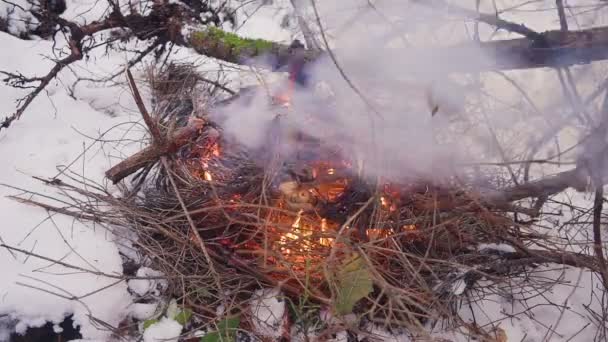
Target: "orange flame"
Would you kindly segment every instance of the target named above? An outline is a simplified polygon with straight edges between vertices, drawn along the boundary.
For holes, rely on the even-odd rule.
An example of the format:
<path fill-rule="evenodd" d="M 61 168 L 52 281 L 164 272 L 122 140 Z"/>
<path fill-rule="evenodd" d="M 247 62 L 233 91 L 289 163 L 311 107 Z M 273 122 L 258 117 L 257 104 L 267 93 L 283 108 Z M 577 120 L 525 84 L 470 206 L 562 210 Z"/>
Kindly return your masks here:
<path fill-rule="evenodd" d="M 417 225 L 411 224 L 407 225 L 405 225 L 401 228 L 404 230 L 409 231 L 413 231 L 417 229 L 416 226 Z"/>
<path fill-rule="evenodd" d="M 211 154 L 216 157 L 219 157 L 220 155 L 220 148 L 218 143 L 215 143 L 211 148 Z"/>
<path fill-rule="evenodd" d="M 370 228 L 366 230 L 366 234 L 369 240 L 371 241 L 378 240 L 390 237 L 394 233 L 392 229 L 384 229 Z"/>
<path fill-rule="evenodd" d="M 322 237 L 319 239 L 319 243 L 323 246 L 327 247 L 331 247 L 333 243 L 333 238 Z M 329 230 L 328 229 L 327 221 L 324 217 L 321 221 L 321 230 L 322 234 L 327 234 L 325 233 Z"/>

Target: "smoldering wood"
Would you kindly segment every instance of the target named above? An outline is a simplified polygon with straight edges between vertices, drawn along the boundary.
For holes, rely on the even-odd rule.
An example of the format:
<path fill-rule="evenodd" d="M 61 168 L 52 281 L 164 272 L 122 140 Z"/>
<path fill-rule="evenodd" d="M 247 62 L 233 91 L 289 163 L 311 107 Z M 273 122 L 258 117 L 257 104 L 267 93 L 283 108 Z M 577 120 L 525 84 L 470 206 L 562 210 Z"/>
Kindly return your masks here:
<path fill-rule="evenodd" d="M 188 143 L 192 138 L 196 137 L 203 125 L 199 123 L 198 125 L 193 125 L 178 129 L 166 143 L 161 145 L 157 144 L 153 144 L 134 154 L 114 166 L 105 172 L 106 177 L 116 184 L 126 177 L 149 165 L 158 161 L 160 157 L 176 152 L 180 148 Z"/>

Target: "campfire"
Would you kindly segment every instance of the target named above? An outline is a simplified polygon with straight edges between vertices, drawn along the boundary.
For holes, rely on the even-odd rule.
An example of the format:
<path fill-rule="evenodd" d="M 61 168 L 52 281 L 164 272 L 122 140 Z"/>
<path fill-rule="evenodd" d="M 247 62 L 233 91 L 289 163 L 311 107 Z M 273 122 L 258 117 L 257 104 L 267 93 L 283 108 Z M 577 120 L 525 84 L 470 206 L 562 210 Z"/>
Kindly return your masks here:
<path fill-rule="evenodd" d="M 301 169 L 283 169 L 277 177 L 283 180 L 270 181 L 266 201 L 265 208 L 259 209 L 258 218 L 264 217 L 263 223 L 254 229 L 248 227 L 232 234 L 230 238 L 222 235 L 223 247 L 238 248 L 238 256 L 253 260 L 263 254 L 258 264 L 300 271 L 319 269 L 334 248 L 345 248 L 337 242 L 337 234 L 341 231 L 358 243 L 385 244 L 388 239 L 399 239 L 412 242 L 416 240 L 418 227 L 413 223 L 405 223 L 405 217 L 411 214 L 399 204 L 408 191 L 413 194 L 412 190 L 407 190 L 401 185 L 385 183 L 373 195 L 366 184 L 356 177 L 349 161 L 345 159 L 335 150 L 317 153 L 317 158 L 304 161 L 296 160 Z M 222 166 L 230 157 L 225 158 L 221 151 L 241 148 L 221 139 L 202 138 L 191 147 L 187 147 L 178 163 L 184 165 L 189 177 L 196 176 L 196 182 L 211 189 L 207 193 L 214 196 L 213 200 L 225 209 L 227 221 L 235 220 L 247 224 L 237 219 L 248 207 L 255 207 L 260 194 L 235 191 L 218 197 L 216 188 L 225 186 L 233 181 Z M 372 222 L 357 221 L 349 222 L 348 217 L 365 203 L 356 200 L 357 193 L 366 197 L 367 203 L 363 211 Z M 288 104 L 290 98 L 286 97 L 281 105 Z M 246 178 L 252 175 L 239 175 L 235 178 Z M 201 133 L 201 137 L 207 137 L 212 135 Z M 255 170 L 265 174 L 269 170 Z M 321 280 L 322 274 L 315 274 Z"/>
<path fill-rule="evenodd" d="M 271 147 L 261 156 L 223 135 L 223 131 L 205 117 L 190 120 L 187 124 L 169 131 L 171 116 L 167 116 L 156 127 L 144 108 L 140 108 L 154 140 L 152 145 L 108 170 L 107 177 L 116 183 L 134 173 L 122 197 L 83 191 L 65 183 L 54 183 L 64 188 L 104 203 L 113 210 L 109 213 L 84 204 L 79 215 L 135 231 L 139 249 L 148 252 L 153 267 L 167 275 L 172 295 L 197 314 L 201 322 L 217 321 L 216 307 L 221 307 L 226 314 L 246 316 L 251 295 L 262 287 L 272 287 L 280 290 L 290 303 L 299 303 L 312 310 L 329 309 L 337 318 L 353 313 L 366 321 L 394 328 L 406 328 L 412 332 L 421 331 L 421 324 L 452 318 L 462 295 L 482 280 L 487 289 L 498 286 L 503 278 L 526 272 L 535 265 L 525 261 L 531 257 L 516 248 L 543 239 L 524 225 L 518 224 L 501 208 L 493 208 L 480 200 L 480 194 L 456 177 L 439 180 L 407 179 L 400 181 L 364 177 L 353 165 L 357 165 L 351 156 L 336 146 L 328 146 L 301 132 L 295 133 L 295 148 L 287 155 L 275 154 Z M 514 252 L 505 253 L 503 248 L 479 248 L 507 243 Z"/>
<path fill-rule="evenodd" d="M 196 228 L 211 258 L 219 286 L 213 282 L 203 285 L 200 280 L 184 283 L 186 294 L 204 286 L 214 293 L 206 297 L 187 295 L 187 303 L 193 307 L 221 305 L 225 299 L 221 291 L 228 291 L 238 299 L 232 310 L 240 311 L 260 283 L 278 287 L 293 300 L 300 300 L 304 295 L 309 301 L 335 308 L 337 315 L 355 311 L 372 321 L 385 322 L 391 326 L 414 327 L 432 317 L 447 316 L 459 298 L 453 291 L 455 284 L 464 280 L 469 287 L 480 277 L 478 271 L 494 272 L 484 266 L 493 257 L 478 255 L 477 245 L 481 243 L 501 243 L 500 237 L 522 235 L 508 216 L 488 210 L 476 203 L 475 193 L 469 193 L 454 180 L 433 184 L 418 180 L 403 183 L 383 182 L 375 184 L 358 176 L 349 160 L 332 147 L 314 151 L 303 161 L 294 156 L 285 156 L 282 164 L 272 160 L 262 163 L 249 155 L 246 149 L 223 137 L 215 128 L 205 125 L 197 134 L 193 142 L 182 147 L 166 172 L 159 173 L 152 189 L 144 196 L 137 210 L 161 223 L 165 229 L 188 238 L 187 256 L 178 261 L 173 253 L 185 247 L 164 236 L 150 239 L 149 244 L 164 243 L 162 260 L 175 260 L 169 266 L 182 274 L 208 274 L 212 272 L 192 229 Z M 191 224 L 180 207 L 179 200 L 169 178 L 169 171 L 190 214 Z M 475 271 L 462 271 L 462 262 Z M 524 268 L 513 268 L 509 272 L 520 272 Z"/>
<path fill-rule="evenodd" d="M 488 259 L 478 255 L 476 246 L 481 243 L 500 243 L 499 236 L 522 234 L 507 216 L 486 209 L 455 179 L 447 179 L 440 184 L 414 179 L 400 183 L 362 178 L 352 165 L 356 164 L 336 146 L 326 146 L 299 131 L 295 136 L 293 155 L 276 155 L 260 160 L 241 145 L 222 136 L 222 132 L 210 122 L 198 125 L 190 141 L 177 150 L 168 170 L 159 173 L 137 210 L 144 212 L 174 234 L 187 236 L 189 256 L 182 261 L 176 260 L 170 267 L 181 269 L 180 274 L 193 274 L 194 270 L 217 273 L 215 283 L 205 286 L 216 289 L 211 297 L 187 296 L 188 303 L 194 307 L 219 305 L 225 300 L 219 288 L 225 288 L 245 303 L 260 282 L 268 286 L 277 286 L 293 299 L 305 296 L 311 301 L 331 306 L 341 314 L 356 310 L 372 320 L 381 320 L 391 325 L 412 327 L 430 318 L 448 314 L 457 296 L 451 293 L 453 284 L 466 276 L 471 285 L 479 276 L 463 272 L 458 264 L 462 261 L 471 267 L 480 267 Z M 153 238 L 150 243 L 167 243 L 166 250 L 183 248 L 164 236 Z M 370 285 L 354 297 L 346 294 L 361 282 Z M 187 294 L 202 286 L 199 282 L 184 284 Z M 175 256 L 163 255 L 163 260 L 174 260 Z M 354 283 L 346 269 L 358 278 Z M 290 104 L 287 97 L 282 105 Z"/>

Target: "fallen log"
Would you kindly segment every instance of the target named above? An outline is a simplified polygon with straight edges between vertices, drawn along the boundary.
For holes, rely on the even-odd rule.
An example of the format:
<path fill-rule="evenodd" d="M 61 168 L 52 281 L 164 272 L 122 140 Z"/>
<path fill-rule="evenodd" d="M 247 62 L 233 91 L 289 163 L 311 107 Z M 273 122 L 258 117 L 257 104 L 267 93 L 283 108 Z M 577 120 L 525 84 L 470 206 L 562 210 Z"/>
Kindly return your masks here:
<path fill-rule="evenodd" d="M 547 67 L 564 67 L 608 59 L 608 25 L 584 30 L 563 32 L 559 29 L 539 33 L 534 40 L 528 37 L 484 42 L 477 44 L 469 43 L 425 50 L 410 50 L 406 55 L 412 55 L 412 62 L 396 61 L 395 70 L 420 70 L 419 64 L 424 63 L 427 69 L 430 64 L 447 72 L 476 72 L 500 70 L 511 70 Z M 233 63 L 268 67 L 269 63 L 275 67 L 280 67 L 290 62 L 293 58 L 310 63 L 326 55 L 324 52 L 316 50 L 292 49 L 287 45 L 259 39 L 250 40 L 233 35 L 228 40 L 223 37 L 229 34 L 217 29 L 211 32 L 207 29 L 193 32 L 182 40 L 182 44 L 192 48 L 200 54 Z M 380 56 L 395 53 L 396 49 L 387 48 L 374 51 Z M 341 50 L 337 49 L 335 52 L 339 58 Z"/>

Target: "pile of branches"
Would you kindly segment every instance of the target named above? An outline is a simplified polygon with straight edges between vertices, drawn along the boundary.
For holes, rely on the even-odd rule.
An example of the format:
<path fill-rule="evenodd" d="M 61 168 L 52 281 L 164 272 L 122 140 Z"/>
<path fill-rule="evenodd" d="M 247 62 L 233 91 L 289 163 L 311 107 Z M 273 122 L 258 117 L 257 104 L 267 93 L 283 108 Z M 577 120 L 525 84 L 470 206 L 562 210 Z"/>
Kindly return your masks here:
<path fill-rule="evenodd" d="M 152 139 L 151 145 L 108 170 L 107 177 L 123 189 L 119 196 L 104 187 L 83 186 L 79 177 L 64 173 L 72 181 L 56 178 L 46 182 L 67 194 L 73 209 L 20 199 L 56 212 L 99 223 L 135 237 L 133 243 L 169 281 L 169 294 L 192 310 L 200 323 L 209 324 L 220 319 L 215 308 L 222 307 L 224 315 L 240 315 L 243 329 L 247 329 L 248 304 L 260 288 L 279 288 L 293 308 L 306 307 L 311 313 L 328 308 L 335 317 L 344 317 L 354 313 L 363 320 L 326 324 L 321 335 L 335 331 L 336 324 L 356 332 L 364 321 L 425 336 L 423 325 L 440 321 L 463 325 L 457 314 L 460 304 L 481 300 L 492 292 L 503 292 L 508 285 L 512 294 L 528 286 L 538 265 L 550 263 L 583 267 L 602 273 L 594 257 L 565 251 L 555 238 L 537 232 L 528 224 L 515 221 L 508 201 L 519 199 L 526 187 L 482 194 L 455 178 L 439 182 L 415 180 L 397 184 L 362 178 L 348 166 L 352 163 L 329 148 L 322 147 L 308 154 L 306 160 L 270 153 L 262 158 L 227 138 L 204 115 L 186 120 L 173 99 L 185 90 L 165 80 L 174 77 L 187 80 L 181 84 L 192 92 L 197 83 L 188 69 L 172 66 L 152 83 L 160 113 L 149 115 L 129 72 L 130 85 Z M 305 314 L 292 309 L 286 316 L 288 321 L 302 324 Z M 472 333 L 488 337 L 491 332 L 468 326 Z M 527 281 L 514 281 L 524 274 Z M 131 175 L 129 184 L 121 181 Z"/>

